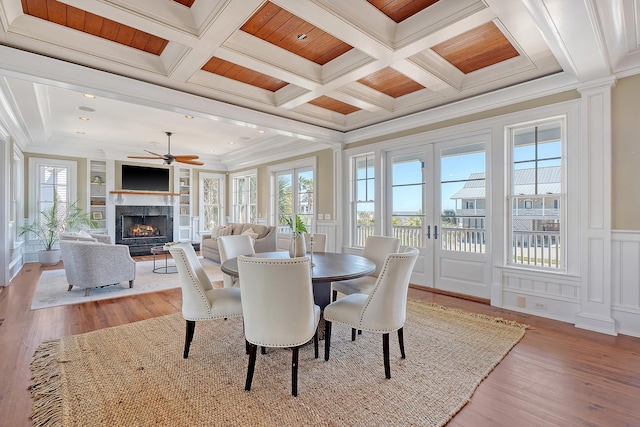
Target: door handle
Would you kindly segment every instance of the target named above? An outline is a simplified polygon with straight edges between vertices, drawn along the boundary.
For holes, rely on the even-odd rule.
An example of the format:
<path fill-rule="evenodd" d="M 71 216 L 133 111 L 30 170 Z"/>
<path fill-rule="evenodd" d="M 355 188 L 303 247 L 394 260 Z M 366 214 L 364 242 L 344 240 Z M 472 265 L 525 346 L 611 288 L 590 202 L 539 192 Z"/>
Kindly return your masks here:
<path fill-rule="evenodd" d="M 430 239 L 431 237 L 431 229 L 430 231 L 431 226 L 429 224 L 427 227 L 427 234 L 426 232 L 427 239 Z"/>
<path fill-rule="evenodd" d="M 434 226 L 434 239 L 437 239 L 438 237 L 438 226 Z"/>

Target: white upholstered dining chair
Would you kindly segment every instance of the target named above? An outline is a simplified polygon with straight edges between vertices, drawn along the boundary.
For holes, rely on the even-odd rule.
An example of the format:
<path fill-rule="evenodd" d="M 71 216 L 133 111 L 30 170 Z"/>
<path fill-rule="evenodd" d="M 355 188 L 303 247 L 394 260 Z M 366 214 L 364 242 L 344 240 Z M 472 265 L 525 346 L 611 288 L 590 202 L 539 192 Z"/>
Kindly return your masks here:
<path fill-rule="evenodd" d="M 313 252 L 326 252 L 326 246 L 327 234 L 321 233 L 313 233 Z M 304 235 L 307 255 L 311 252 L 311 236 L 309 233 L 305 233 Z"/>
<path fill-rule="evenodd" d="M 381 271 L 373 288 L 369 294 L 355 293 L 348 295 L 333 302 L 326 306 L 323 313 L 325 321 L 325 361 L 329 361 L 332 323 L 340 323 L 358 330 L 383 334 L 383 356 L 386 379 L 390 379 L 389 333 L 397 330 L 400 349 L 402 358 L 405 358 L 403 330 L 406 317 L 406 303 L 409 280 L 419 252 L 417 248 L 408 248 L 404 253 L 393 253 L 387 255 Z M 352 331 L 352 340 L 354 336 Z"/>
<path fill-rule="evenodd" d="M 242 316 L 242 305 L 240 299 L 240 290 L 236 288 L 230 288 L 214 289 L 204 269 L 203 269 L 192 245 L 186 242 L 175 244 L 169 247 L 169 251 L 175 261 L 180 278 L 182 290 L 182 315 L 186 322 L 186 333 L 183 357 L 187 358 L 195 330 L 195 322 L 204 320 L 219 319 Z"/>
<path fill-rule="evenodd" d="M 315 358 L 318 358 L 318 340 L 317 329 L 320 316 L 320 309 L 314 302 L 311 279 L 310 262 L 309 257 L 291 258 L 262 258 L 238 256 L 238 268 L 246 339 L 249 344 L 249 358 L 245 389 L 250 392 L 257 353 L 257 346 L 266 347 L 279 347 L 292 348 L 292 395 L 297 397 L 298 356 L 300 347 L 314 338 Z"/>
<path fill-rule="evenodd" d="M 218 244 L 221 264 L 229 259 L 237 257 L 240 255 L 246 255 L 255 254 L 254 241 L 249 235 L 227 235 L 218 237 Z M 223 273 L 223 279 L 224 287 L 238 287 L 239 285 L 238 278 L 230 276 L 227 274 Z"/>
<path fill-rule="evenodd" d="M 368 276 L 342 281 L 331 282 L 332 301 L 336 301 L 338 292 L 347 295 L 354 293 L 363 293 L 368 294 L 374 286 L 380 273 L 387 254 L 398 252 L 400 247 L 400 240 L 396 238 L 384 236 L 369 236 L 366 240 L 362 256 L 374 262 L 376 266 L 376 270 Z"/>

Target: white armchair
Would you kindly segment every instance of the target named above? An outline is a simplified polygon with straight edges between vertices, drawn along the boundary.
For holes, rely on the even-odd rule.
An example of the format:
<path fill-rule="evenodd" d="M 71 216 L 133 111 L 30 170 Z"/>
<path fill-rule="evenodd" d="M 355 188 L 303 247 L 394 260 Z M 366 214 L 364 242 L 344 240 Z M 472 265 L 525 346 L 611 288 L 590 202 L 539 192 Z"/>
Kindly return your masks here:
<path fill-rule="evenodd" d="M 328 305 L 324 310 L 325 328 L 325 361 L 329 361 L 332 322 L 340 323 L 352 327 L 352 341 L 354 337 L 354 329 L 383 334 L 383 356 L 386 379 L 390 379 L 389 333 L 397 331 L 400 349 L 402 358 L 405 358 L 403 331 L 406 315 L 406 303 L 409 280 L 419 252 L 417 248 L 409 248 L 403 253 L 396 253 L 388 254 L 375 284 L 369 295 L 361 293 L 354 293 L 346 296 Z"/>
<path fill-rule="evenodd" d="M 60 250 L 70 291 L 74 286 L 85 288 L 85 296 L 89 296 L 91 288 L 101 287 L 128 281 L 130 289 L 133 285 L 136 275 L 136 264 L 130 255 L 128 245 L 115 245 L 84 241 L 70 240 L 60 240 Z"/>

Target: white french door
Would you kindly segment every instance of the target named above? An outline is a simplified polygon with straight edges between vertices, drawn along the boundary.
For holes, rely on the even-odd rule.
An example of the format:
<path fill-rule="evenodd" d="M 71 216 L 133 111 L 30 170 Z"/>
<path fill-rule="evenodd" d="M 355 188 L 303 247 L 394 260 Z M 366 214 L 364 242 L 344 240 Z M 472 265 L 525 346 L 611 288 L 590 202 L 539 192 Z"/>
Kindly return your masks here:
<path fill-rule="evenodd" d="M 427 144 L 412 148 L 391 151 L 387 153 L 388 198 L 385 229 L 385 234 L 400 238 L 402 247 L 413 246 L 420 250 L 420 258 L 415 267 L 411 282 L 419 285 L 484 298 L 490 298 L 490 259 L 487 249 L 489 242 L 486 181 L 486 139 L 481 136 Z"/>

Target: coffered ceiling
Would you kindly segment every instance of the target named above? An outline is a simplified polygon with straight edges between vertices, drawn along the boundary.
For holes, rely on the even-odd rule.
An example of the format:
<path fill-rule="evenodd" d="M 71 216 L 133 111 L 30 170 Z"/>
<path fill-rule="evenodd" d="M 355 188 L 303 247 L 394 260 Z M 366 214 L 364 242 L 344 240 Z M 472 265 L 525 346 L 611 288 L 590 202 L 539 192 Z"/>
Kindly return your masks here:
<path fill-rule="evenodd" d="M 11 93 L 33 142 L 62 137 L 127 141 L 127 147 L 150 142 L 163 143 L 164 130 L 173 130 L 178 145 L 183 131 L 184 148 L 223 160 L 233 152 L 258 143 L 319 129 L 329 132 L 328 140 L 339 140 L 358 131 L 416 113 L 424 113 L 489 94 L 522 87 L 536 81 L 550 81 L 558 92 L 574 84 L 612 75 L 618 67 L 629 74 L 636 72 L 638 38 L 636 1 L 563 0 L 189 0 L 0 0 L 1 44 L 223 103 L 231 111 L 224 119 L 200 109 L 190 114 L 188 104 L 172 110 L 136 96 L 105 94 L 99 110 L 76 96 L 81 90 L 73 85 L 45 85 L 47 97 L 35 96 L 44 89 L 34 90 L 33 103 L 15 96 L 28 90 L 13 79 L 23 75 L 6 72 L 6 90 Z M 98 135 L 90 122 L 85 134 L 78 134 L 78 107 L 94 109 L 105 124 Z M 126 138 L 111 129 L 125 124 L 130 131 Z M 299 131 L 291 132 L 291 122 L 300 124 Z M 269 127 L 263 117 L 277 117 Z M 50 114 L 42 115 L 44 98 Z M 187 123 L 183 116 L 194 115 L 195 119 Z M 29 84 L 40 84 L 35 78 Z"/>

